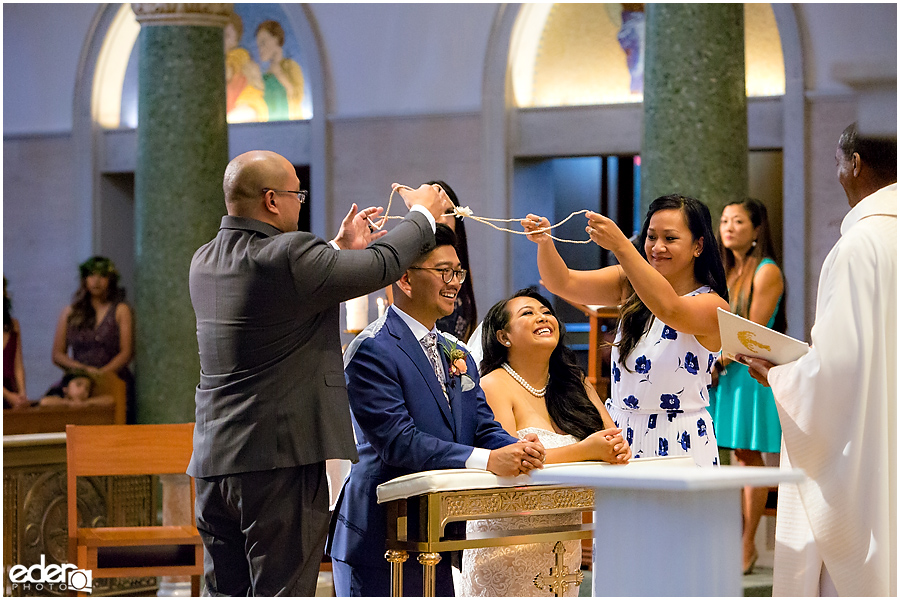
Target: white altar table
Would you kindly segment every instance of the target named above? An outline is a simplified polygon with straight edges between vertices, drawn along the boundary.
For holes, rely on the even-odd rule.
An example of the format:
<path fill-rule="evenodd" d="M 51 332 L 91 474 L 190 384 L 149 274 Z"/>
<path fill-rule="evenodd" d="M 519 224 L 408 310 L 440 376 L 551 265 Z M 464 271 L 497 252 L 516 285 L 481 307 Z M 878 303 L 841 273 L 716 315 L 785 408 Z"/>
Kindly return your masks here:
<path fill-rule="evenodd" d="M 782 470 L 777 468 L 728 466 L 715 468 L 662 469 L 651 466 L 641 470 L 615 469 L 593 469 L 575 465 L 562 473 L 535 472 L 532 477 L 534 483 L 550 482 L 592 487 L 595 491 L 593 574 L 593 596 L 741 596 L 741 489 L 745 486 L 766 487 L 785 482 L 800 482 L 805 476 L 801 470 Z"/>
<path fill-rule="evenodd" d="M 440 552 L 464 549 L 591 538 L 594 525 L 589 524 L 548 527 L 531 529 L 483 532 L 458 539 L 444 535 L 447 523 L 464 520 L 524 515 L 582 513 L 593 509 L 595 492 L 592 485 L 573 485 L 566 482 L 563 475 L 579 476 L 585 472 L 616 471 L 632 473 L 673 471 L 698 470 L 690 457 L 636 459 L 628 465 L 611 465 L 600 462 L 571 463 L 548 465 L 543 470 L 515 477 L 499 477 L 487 471 L 468 469 L 452 469 L 420 472 L 396 478 L 377 487 L 378 503 L 386 503 L 387 521 L 386 559 L 391 563 L 393 597 L 402 595 L 402 563 L 407 560 L 409 552 L 418 553 L 418 561 L 423 567 L 423 596 L 434 596 L 434 567 L 440 560 Z M 549 580 L 550 573 L 537 574 Z"/>

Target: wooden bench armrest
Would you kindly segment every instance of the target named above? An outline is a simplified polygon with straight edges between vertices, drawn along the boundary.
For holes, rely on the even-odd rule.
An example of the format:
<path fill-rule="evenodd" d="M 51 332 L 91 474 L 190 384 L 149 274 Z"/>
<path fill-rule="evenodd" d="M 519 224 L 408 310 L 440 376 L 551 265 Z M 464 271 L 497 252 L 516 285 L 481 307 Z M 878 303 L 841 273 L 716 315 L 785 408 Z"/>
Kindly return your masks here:
<path fill-rule="evenodd" d="M 79 546 L 94 547 L 125 546 L 176 545 L 196 544 L 202 542 L 197 527 L 185 525 L 185 526 L 114 527 L 94 528 L 78 528 L 77 533 L 77 542 Z"/>

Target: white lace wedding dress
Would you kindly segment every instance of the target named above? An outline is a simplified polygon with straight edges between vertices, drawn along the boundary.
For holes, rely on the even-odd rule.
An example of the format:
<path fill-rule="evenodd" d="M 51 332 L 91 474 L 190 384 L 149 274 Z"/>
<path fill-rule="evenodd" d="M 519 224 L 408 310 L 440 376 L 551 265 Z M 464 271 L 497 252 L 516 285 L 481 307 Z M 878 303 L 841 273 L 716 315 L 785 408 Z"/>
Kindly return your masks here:
<path fill-rule="evenodd" d="M 554 543 L 540 543 L 477 549 L 464 551 L 461 570 L 462 584 L 458 596 L 554 596 L 546 586 L 542 592 L 532 583 L 538 572 L 549 576 L 551 567 L 555 565 Z M 478 532 L 546 526 L 560 524 L 581 524 L 581 514 L 510 517 L 467 522 L 467 532 Z M 518 431 L 519 436 L 534 432 L 546 448 L 560 447 L 577 442 L 576 437 L 530 427 Z M 581 540 L 565 541 L 565 563 L 571 573 L 581 569 Z M 579 587 L 570 585 L 566 596 L 578 596 Z"/>

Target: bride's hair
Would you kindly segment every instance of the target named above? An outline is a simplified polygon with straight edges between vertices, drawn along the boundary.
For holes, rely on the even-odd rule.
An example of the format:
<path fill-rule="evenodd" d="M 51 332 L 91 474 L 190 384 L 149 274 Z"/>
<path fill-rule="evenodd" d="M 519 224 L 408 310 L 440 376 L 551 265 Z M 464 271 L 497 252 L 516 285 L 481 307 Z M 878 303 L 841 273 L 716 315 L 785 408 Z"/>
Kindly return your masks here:
<path fill-rule="evenodd" d="M 587 395 L 583 373 L 577 364 L 574 352 L 565 345 L 565 327 L 557 318 L 559 325 L 559 341 L 549 360 L 549 379 L 545 402 L 551 420 L 561 430 L 581 440 L 593 433 L 605 428 L 601 415 Z M 482 326 L 482 336 L 483 358 L 480 365 L 480 372 L 482 376 L 501 367 L 508 360 L 508 348 L 497 339 L 497 332 L 505 329 L 509 325 L 510 315 L 507 305 L 513 298 L 524 297 L 533 298 L 549 309 L 550 313 L 556 318 L 556 314 L 549 301 L 534 288 L 530 287 L 518 291 L 512 296 L 495 304 L 487 313 Z"/>

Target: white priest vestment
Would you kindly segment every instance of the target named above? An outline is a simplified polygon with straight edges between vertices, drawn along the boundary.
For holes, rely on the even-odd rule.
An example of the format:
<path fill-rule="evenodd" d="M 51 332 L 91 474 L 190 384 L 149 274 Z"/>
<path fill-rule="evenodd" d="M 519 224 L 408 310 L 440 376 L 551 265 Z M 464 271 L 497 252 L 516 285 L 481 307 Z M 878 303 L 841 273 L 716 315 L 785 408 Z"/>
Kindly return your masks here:
<path fill-rule="evenodd" d="M 803 469 L 809 478 L 803 483 L 780 485 L 777 514 L 773 596 L 818 596 L 820 571 L 823 563 L 840 596 L 897 596 L 896 497 L 897 419 L 896 405 L 897 269 L 897 184 L 881 189 L 860 201 L 843 219 L 840 238 L 824 261 L 819 281 L 815 323 L 811 333 L 812 347 L 807 355 L 794 362 L 772 368 L 767 376 L 775 397 L 783 432 L 782 466 Z"/>

